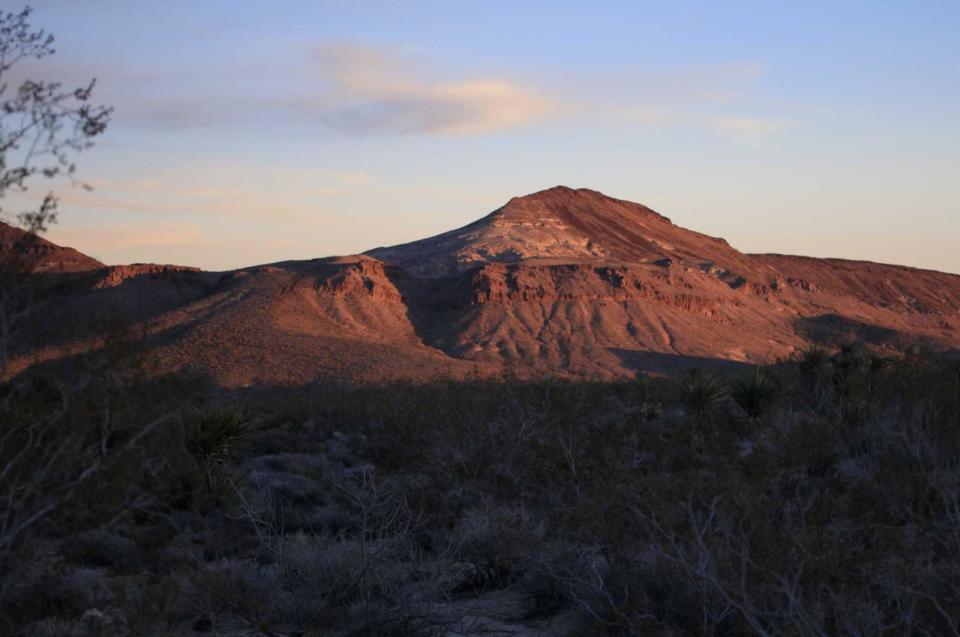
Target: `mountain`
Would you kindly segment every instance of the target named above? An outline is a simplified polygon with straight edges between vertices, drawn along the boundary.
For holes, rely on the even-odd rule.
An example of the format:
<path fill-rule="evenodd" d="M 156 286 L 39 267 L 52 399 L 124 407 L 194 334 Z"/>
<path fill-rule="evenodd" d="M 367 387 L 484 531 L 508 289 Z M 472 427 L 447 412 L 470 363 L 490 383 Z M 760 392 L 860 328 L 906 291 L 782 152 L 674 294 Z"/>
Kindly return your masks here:
<path fill-rule="evenodd" d="M 686 259 L 692 262 L 722 261 L 746 270 L 746 259 L 724 241 L 677 227 L 667 218 L 640 204 L 614 199 L 592 190 L 567 188 L 561 186 L 527 196 L 514 198 L 501 208 L 468 226 L 426 239 L 388 248 L 377 248 L 366 253 L 419 276 L 436 277 L 458 273 L 488 263 L 540 262 L 545 263 L 650 263 L 665 259 Z"/>
<path fill-rule="evenodd" d="M 136 265 L 62 274 L 52 293 L 50 328 L 22 340 L 11 374 L 38 363 L 52 364 L 99 345 L 93 335 L 104 320 L 121 318 L 142 327 L 156 374 L 195 369 L 225 386 L 298 384 L 320 379 L 360 380 L 421 379 L 474 375 L 561 376 L 611 379 L 690 366 L 761 364 L 773 362 L 811 344 L 859 339 L 879 348 L 897 348 L 920 342 L 944 349 L 960 347 L 960 276 L 905 267 L 844 260 L 741 253 L 722 240 L 684 229 L 643 205 L 611 198 L 592 190 L 558 187 L 510 200 L 503 207 L 465 227 L 411 243 L 374 249 L 362 255 L 284 262 L 219 273 L 172 266 Z"/>
<path fill-rule="evenodd" d="M 16 256 L 19 263 L 34 271 L 45 272 L 78 272 L 94 270 L 104 267 L 104 264 L 73 249 L 56 245 L 36 235 L 0 221 L 0 261 L 6 261 L 12 256 Z"/>

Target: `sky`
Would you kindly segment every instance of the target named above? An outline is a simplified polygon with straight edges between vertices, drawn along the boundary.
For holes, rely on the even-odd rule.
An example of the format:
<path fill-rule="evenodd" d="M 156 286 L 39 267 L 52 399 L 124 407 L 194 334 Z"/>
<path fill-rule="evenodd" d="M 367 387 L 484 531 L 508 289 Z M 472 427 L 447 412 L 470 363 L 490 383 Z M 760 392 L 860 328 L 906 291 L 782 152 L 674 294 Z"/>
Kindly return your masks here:
<path fill-rule="evenodd" d="M 34 195 L 53 185 L 61 198 L 60 220 L 47 237 L 110 263 L 159 262 L 227 269 L 274 261 L 354 253 L 429 236 L 471 222 L 517 196 L 557 185 L 588 188 L 648 205 L 682 226 L 725 238 L 738 250 L 864 259 L 960 272 L 960 2 L 952 1 L 742 2 L 552 2 L 171 1 L 36 0 L 32 23 L 56 35 L 57 55 L 21 68 L 29 76 L 78 83 L 97 77 L 96 100 L 116 107 L 113 122 L 96 146 L 78 158 L 79 177 L 94 190 L 38 182 Z"/>

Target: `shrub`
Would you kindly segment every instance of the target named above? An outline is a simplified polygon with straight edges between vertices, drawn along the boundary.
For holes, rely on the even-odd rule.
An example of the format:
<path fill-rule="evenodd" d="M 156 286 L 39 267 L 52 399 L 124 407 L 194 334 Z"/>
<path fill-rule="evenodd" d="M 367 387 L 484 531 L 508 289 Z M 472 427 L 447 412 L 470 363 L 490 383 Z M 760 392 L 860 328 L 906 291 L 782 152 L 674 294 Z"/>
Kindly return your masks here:
<path fill-rule="evenodd" d="M 693 370 L 680 380 L 679 388 L 681 400 L 689 410 L 693 412 L 698 419 L 704 416 L 718 407 L 728 397 L 728 389 L 717 377 L 710 373 L 702 370 Z"/>
<path fill-rule="evenodd" d="M 756 420 L 765 414 L 773 405 L 777 397 L 778 389 L 776 382 L 770 377 L 761 371 L 758 366 L 750 376 L 737 382 L 734 386 L 731 394 L 734 400 L 752 420 Z"/>

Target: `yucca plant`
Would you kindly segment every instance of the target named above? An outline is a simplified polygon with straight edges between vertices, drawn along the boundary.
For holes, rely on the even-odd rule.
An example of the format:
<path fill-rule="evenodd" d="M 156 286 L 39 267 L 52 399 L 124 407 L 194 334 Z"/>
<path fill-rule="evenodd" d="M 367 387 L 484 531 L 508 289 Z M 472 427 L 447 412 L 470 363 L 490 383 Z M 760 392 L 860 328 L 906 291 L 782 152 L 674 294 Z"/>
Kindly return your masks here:
<path fill-rule="evenodd" d="M 960 398 L 960 361 L 954 361 L 948 369 L 952 378 L 955 387 L 957 391 L 958 398 Z"/>
<path fill-rule="evenodd" d="M 235 406 L 194 409 L 183 422 L 184 445 L 187 451 L 197 462 L 203 474 L 208 493 L 222 492 L 224 477 L 223 468 L 236 446 L 246 438 L 254 428 L 255 420 Z"/>
<path fill-rule="evenodd" d="M 865 358 L 863 345 L 855 342 L 844 345 L 831 359 L 833 370 L 832 382 L 839 396 L 845 400 L 854 396 L 858 390 L 866 389 L 861 373 L 867 359 Z"/>
<path fill-rule="evenodd" d="M 799 353 L 799 368 L 802 373 L 815 384 L 828 373 L 830 369 L 831 359 L 829 352 L 821 347 L 813 346 Z"/>
<path fill-rule="evenodd" d="M 851 342 L 841 346 L 840 350 L 833 356 L 832 361 L 834 369 L 847 370 L 852 369 L 856 369 L 862 366 L 866 358 L 864 351 L 864 346 L 858 342 Z"/>
<path fill-rule="evenodd" d="M 756 420 L 766 413 L 776 400 L 778 389 L 776 382 L 757 367 L 752 375 L 736 383 L 732 392 L 733 399 L 746 413 L 750 419 Z"/>
<path fill-rule="evenodd" d="M 878 373 L 891 367 L 893 363 L 893 359 L 887 356 L 884 356 L 876 352 L 871 352 L 867 357 L 867 364 L 871 373 Z"/>
<path fill-rule="evenodd" d="M 866 366 L 869 371 L 868 386 L 868 394 L 872 396 L 875 390 L 875 384 L 880 376 L 893 365 L 893 359 L 876 352 L 870 352 L 866 358 Z"/>
<path fill-rule="evenodd" d="M 727 387 L 711 373 L 700 370 L 692 370 L 680 380 L 680 398 L 690 411 L 699 419 L 719 406 L 726 398 L 728 394 Z"/>
<path fill-rule="evenodd" d="M 194 409 L 184 423 L 185 443 L 189 453 L 199 459 L 207 459 L 228 456 L 235 445 L 241 441 L 252 429 L 254 421 L 236 406 Z"/>

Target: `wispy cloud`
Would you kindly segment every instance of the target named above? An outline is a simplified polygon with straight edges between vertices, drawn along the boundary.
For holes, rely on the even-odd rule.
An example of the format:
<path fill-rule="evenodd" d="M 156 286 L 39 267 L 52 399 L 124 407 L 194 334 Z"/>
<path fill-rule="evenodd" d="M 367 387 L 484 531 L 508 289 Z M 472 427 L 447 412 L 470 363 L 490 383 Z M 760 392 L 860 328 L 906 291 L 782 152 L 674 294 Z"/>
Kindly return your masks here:
<path fill-rule="evenodd" d="M 376 177 L 365 172 L 312 170 L 291 171 L 266 163 L 236 161 L 229 163 L 192 162 L 172 169 L 157 171 L 148 179 L 112 179 L 91 181 L 92 191 L 79 188 L 66 188 L 58 190 L 57 194 L 63 205 L 105 213 L 109 212 L 154 217 L 176 218 L 185 216 L 218 217 L 225 219 L 262 221 L 267 220 L 288 224 L 315 223 L 324 216 L 319 207 L 322 202 L 348 195 L 377 181 Z M 10 193 L 11 204 L 25 209 L 35 206 L 45 191 Z"/>
<path fill-rule="evenodd" d="M 786 119 L 740 116 L 703 116 L 701 119 L 704 125 L 710 129 L 743 144 L 754 147 L 763 146 L 769 138 L 790 128 L 795 124 L 791 120 Z"/>
<path fill-rule="evenodd" d="M 662 68 L 633 65 L 574 71 L 547 77 L 551 86 L 567 88 L 571 96 L 576 95 L 589 102 L 647 107 L 673 107 L 697 104 L 730 102 L 749 91 L 751 83 L 764 76 L 768 71 L 766 65 L 755 63 L 716 63 Z"/>
<path fill-rule="evenodd" d="M 391 134 L 473 135 L 548 121 L 568 122 L 582 120 L 644 126 L 688 126 L 716 132 L 738 142 L 756 146 L 787 127 L 786 121 L 758 116 L 707 114 L 719 110 L 735 112 L 739 102 L 749 93 L 750 84 L 768 72 L 764 65 L 752 63 L 722 64 L 666 69 L 631 68 L 571 71 L 559 76 L 549 73 L 535 79 L 483 76 L 441 80 L 432 75 L 443 71 L 421 63 L 418 58 L 406 52 L 343 42 L 321 44 L 311 51 L 311 60 L 327 91 L 293 101 L 297 108 L 311 119 L 348 134 Z"/>
<path fill-rule="evenodd" d="M 155 224 L 138 224 L 134 226 L 102 226 L 91 228 L 62 228 L 55 226 L 50 234 L 50 238 L 64 245 L 82 245 L 84 250 L 94 253 L 107 252 L 121 248 L 174 247 L 200 247 L 208 243 L 200 229 L 194 225 L 181 223 L 157 223 Z"/>
<path fill-rule="evenodd" d="M 321 76 L 329 84 L 328 92 L 296 102 L 301 110 L 310 117 L 341 131 L 353 134 L 386 133 L 418 133 L 448 135 L 468 135 L 501 130 L 535 121 L 554 108 L 554 102 L 546 96 L 507 78 L 493 77 L 474 77 L 445 81 L 430 78 L 428 70 L 414 59 L 379 49 L 346 43 L 320 45 L 312 54 Z"/>
<path fill-rule="evenodd" d="M 163 130 L 222 127 L 239 123 L 261 127 L 289 123 L 317 125 L 347 135 L 472 136 L 511 130 L 547 123 L 577 123 L 652 126 L 681 126 L 721 135 L 738 143 L 757 146 L 794 124 L 781 117 L 758 114 L 753 88 L 769 72 L 765 65 L 756 63 L 725 63 L 657 68 L 633 66 L 595 68 L 462 71 L 435 55 L 428 59 L 415 49 L 346 42 L 321 42 L 294 47 L 294 56 L 250 63 L 241 82 L 234 68 L 211 63 L 175 72 L 127 67 L 121 59 L 102 66 L 67 61 L 45 62 L 54 77 L 83 81 L 100 72 L 99 98 L 117 106 L 115 121 Z"/>
<path fill-rule="evenodd" d="M 763 64 L 714 64 L 666 69 L 627 68 L 589 73 L 573 73 L 550 83 L 559 91 L 563 91 L 559 98 L 565 105 L 565 116 L 570 119 L 582 118 L 617 126 L 667 127 L 681 128 L 721 135 L 735 142 L 756 147 L 795 124 L 791 119 L 754 114 L 757 106 L 753 97 L 753 85 L 768 72 Z"/>

